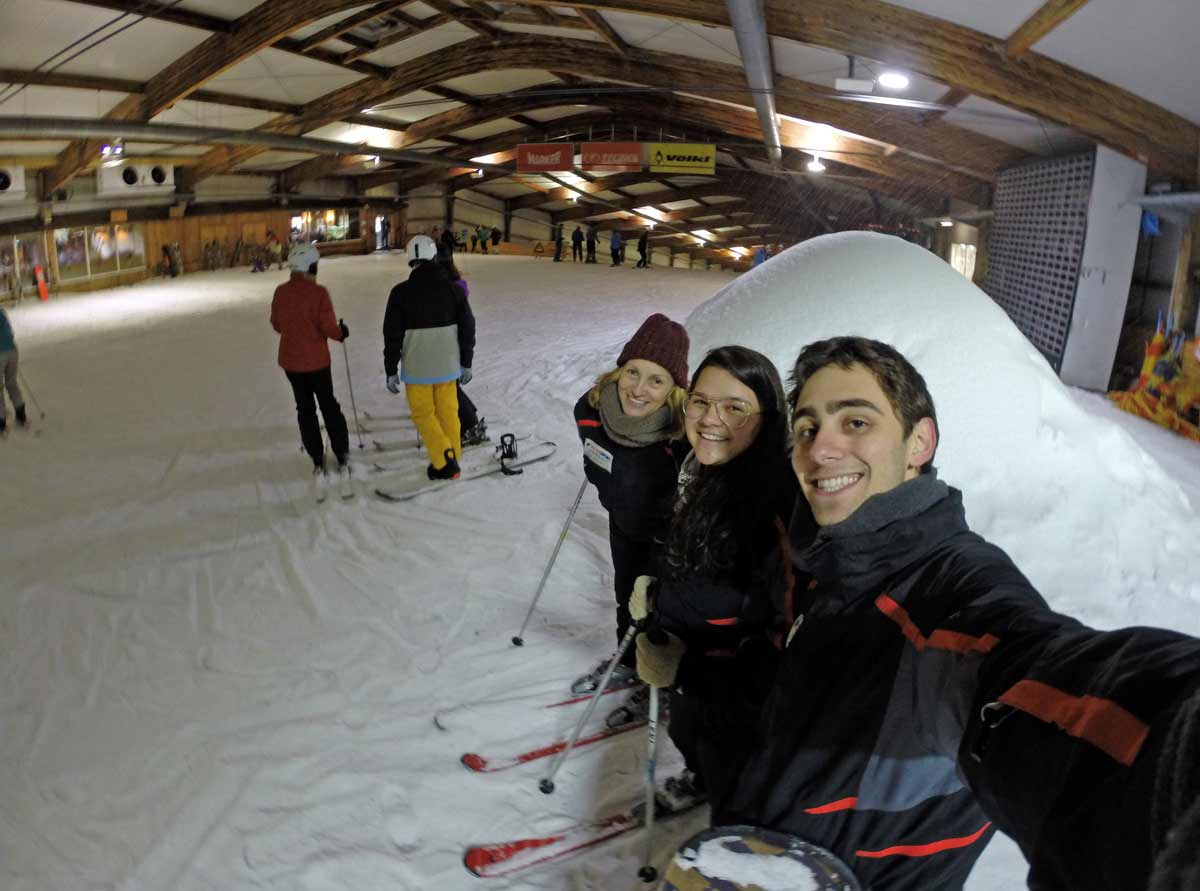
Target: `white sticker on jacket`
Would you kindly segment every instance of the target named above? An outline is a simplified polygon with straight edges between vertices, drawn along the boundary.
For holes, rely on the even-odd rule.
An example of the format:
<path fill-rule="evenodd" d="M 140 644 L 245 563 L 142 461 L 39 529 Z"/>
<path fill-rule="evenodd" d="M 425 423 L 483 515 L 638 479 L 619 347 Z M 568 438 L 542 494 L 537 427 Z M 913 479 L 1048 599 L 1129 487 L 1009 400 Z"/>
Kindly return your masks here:
<path fill-rule="evenodd" d="M 613 455 L 593 440 L 587 439 L 584 445 L 584 454 L 585 458 L 606 472 L 611 473 L 613 461 Z"/>

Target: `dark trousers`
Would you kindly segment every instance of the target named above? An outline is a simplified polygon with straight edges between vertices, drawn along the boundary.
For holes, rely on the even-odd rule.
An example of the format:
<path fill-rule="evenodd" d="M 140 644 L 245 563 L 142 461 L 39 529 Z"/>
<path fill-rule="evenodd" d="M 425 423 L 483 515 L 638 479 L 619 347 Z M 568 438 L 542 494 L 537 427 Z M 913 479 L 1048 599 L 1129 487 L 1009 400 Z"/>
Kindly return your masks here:
<path fill-rule="evenodd" d="M 637 268 L 646 268 L 648 265 L 647 259 L 648 260 L 646 252 L 641 248 L 639 246 L 639 260 L 637 264 Z"/>
<path fill-rule="evenodd" d="M 555 254 L 553 258 L 555 262 L 562 262 L 563 243 L 562 239 L 555 242 Z"/>
<path fill-rule="evenodd" d="M 467 395 L 459 383 L 457 386 L 458 412 L 461 428 L 465 430 L 476 425 L 479 420 L 477 408 L 473 402 Z"/>
<path fill-rule="evenodd" d="M 596 243 L 590 240 L 587 244 L 586 261 L 584 262 L 592 263 L 596 263 Z"/>
<path fill-rule="evenodd" d="M 621 265 L 623 261 L 622 252 L 621 248 L 612 248 L 610 251 L 612 259 L 612 265 L 614 266 Z"/>
<path fill-rule="evenodd" d="M 348 458 L 349 440 L 347 425 L 339 404 L 334 396 L 331 369 L 327 367 L 316 371 L 304 372 L 284 371 L 293 389 L 296 406 L 298 423 L 305 450 L 316 466 L 324 466 L 324 443 L 317 415 L 317 403 L 329 435 L 330 445 L 340 465 Z"/>
<path fill-rule="evenodd" d="M 572 242 L 573 258 L 573 262 L 577 262 L 583 260 L 583 246 L 581 242 Z"/>
<path fill-rule="evenodd" d="M 617 637 L 618 645 L 632 623 L 628 607 L 634 584 L 638 576 L 651 573 L 653 568 L 654 542 L 631 538 L 610 519 L 609 527 L 611 552 L 614 571 L 614 591 L 616 603 Z M 622 659 L 622 664 L 632 668 L 636 668 L 636 650 L 632 642 Z"/>

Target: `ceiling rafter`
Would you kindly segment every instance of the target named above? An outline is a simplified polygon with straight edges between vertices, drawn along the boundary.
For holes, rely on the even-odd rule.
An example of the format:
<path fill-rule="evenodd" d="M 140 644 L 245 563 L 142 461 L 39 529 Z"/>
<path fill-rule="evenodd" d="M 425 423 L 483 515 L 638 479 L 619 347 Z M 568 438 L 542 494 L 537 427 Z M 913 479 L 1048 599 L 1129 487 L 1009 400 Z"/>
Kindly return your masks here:
<path fill-rule="evenodd" d="M 769 34 L 846 54 L 875 59 L 942 82 L 1053 123 L 1073 128 L 1097 141 L 1145 160 L 1160 170 L 1193 182 L 1200 167 L 1200 126 L 1130 92 L 1032 51 L 1014 59 L 996 48 L 995 39 L 979 31 L 878 0 L 764 0 Z M 724 0 L 523 0 L 528 5 L 548 5 L 619 12 L 730 27 Z"/>
<path fill-rule="evenodd" d="M 339 58 L 340 64 L 347 65 L 358 61 L 366 56 L 401 42 L 424 32 L 432 30 L 453 21 L 451 16 L 444 14 L 439 14 L 423 20 L 405 16 L 406 27 L 374 42 L 364 41 L 355 49 L 342 54 Z"/>
<path fill-rule="evenodd" d="M 622 56 L 628 56 L 630 46 L 599 13 L 589 9 L 580 9 L 579 15 L 595 32 L 598 36 L 614 50 Z"/>
<path fill-rule="evenodd" d="M 118 120 L 147 121 L 196 90 L 221 73 L 296 29 L 330 14 L 357 5 L 351 0 L 293 0 L 285 5 L 267 0 L 234 22 L 231 32 L 212 35 L 147 81 L 141 93 L 130 95 L 109 112 L 107 117 Z M 85 170 L 98 153 L 100 144 L 97 140 L 74 140 L 60 153 L 57 165 L 46 173 L 43 182 L 47 193 L 59 188 Z"/>
<path fill-rule="evenodd" d="M 1006 41 L 1004 49 L 1009 58 L 1015 58 L 1023 54 L 1060 24 L 1085 5 L 1089 0 L 1048 0 L 1020 25 Z M 971 95 L 968 91 L 959 87 L 953 87 L 939 99 L 939 104 L 956 107 Z M 930 115 L 930 119 L 937 119 L 949 113 L 950 108 Z"/>
<path fill-rule="evenodd" d="M 492 17 L 486 14 L 478 7 L 459 7 L 449 0 L 422 0 L 429 6 L 474 31 L 479 35 L 485 37 L 495 37 L 504 32 L 500 31 L 488 24 Z"/>

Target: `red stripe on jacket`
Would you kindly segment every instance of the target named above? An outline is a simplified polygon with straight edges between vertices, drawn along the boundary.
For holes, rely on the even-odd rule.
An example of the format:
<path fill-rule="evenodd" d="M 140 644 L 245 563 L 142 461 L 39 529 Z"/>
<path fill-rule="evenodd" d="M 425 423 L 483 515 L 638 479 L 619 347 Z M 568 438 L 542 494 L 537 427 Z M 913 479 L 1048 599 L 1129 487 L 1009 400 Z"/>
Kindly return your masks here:
<path fill-rule="evenodd" d="M 1017 683 L 1002 695 L 999 701 L 1059 727 L 1070 735 L 1092 744 L 1123 765 L 1128 766 L 1133 763 L 1149 732 L 1149 726 L 1112 700 L 1088 695 L 1075 696 L 1038 681 L 1026 679 Z"/>
<path fill-rule="evenodd" d="M 857 797 L 848 797 L 827 804 L 805 809 L 805 813 L 817 815 L 830 813 L 857 808 Z"/>
<path fill-rule="evenodd" d="M 956 838 L 950 838 L 920 845 L 898 845 L 876 851 L 859 850 L 855 852 L 857 857 L 875 859 L 898 855 L 902 856 L 919 857 L 928 856 L 948 850 L 966 847 L 977 841 L 987 830 L 992 824 L 988 821 L 980 829 L 970 835 Z"/>
<path fill-rule="evenodd" d="M 902 633 L 919 652 L 928 649 L 946 650 L 961 653 L 977 652 L 984 653 L 990 652 L 1000 641 L 991 633 L 976 637 L 958 632 L 939 629 L 927 637 L 923 635 L 910 617 L 906 610 L 885 593 L 880 595 L 875 602 L 878 609 L 898 625 Z"/>
<path fill-rule="evenodd" d="M 599 420 L 579 419 L 576 424 L 581 427 L 601 427 L 603 423 Z"/>

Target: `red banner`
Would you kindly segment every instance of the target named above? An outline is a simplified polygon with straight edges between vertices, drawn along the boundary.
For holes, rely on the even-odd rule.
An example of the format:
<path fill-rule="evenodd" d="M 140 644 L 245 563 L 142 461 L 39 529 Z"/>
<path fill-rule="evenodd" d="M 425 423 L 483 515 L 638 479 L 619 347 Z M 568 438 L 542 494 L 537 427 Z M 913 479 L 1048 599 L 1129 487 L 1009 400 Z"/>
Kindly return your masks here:
<path fill-rule="evenodd" d="M 571 171 L 574 166 L 574 144 L 570 142 L 554 142 L 556 143 L 520 144 L 517 148 L 517 172 L 544 172 Z"/>
<path fill-rule="evenodd" d="M 586 171 L 603 172 L 639 172 L 642 168 L 642 145 L 638 142 L 586 142 L 581 144 L 582 156 L 582 169 Z"/>

